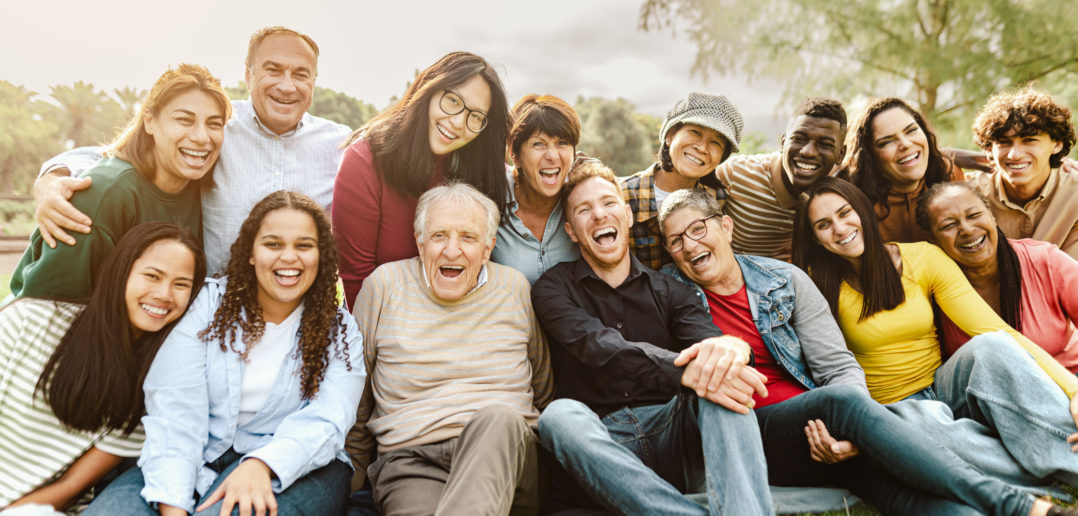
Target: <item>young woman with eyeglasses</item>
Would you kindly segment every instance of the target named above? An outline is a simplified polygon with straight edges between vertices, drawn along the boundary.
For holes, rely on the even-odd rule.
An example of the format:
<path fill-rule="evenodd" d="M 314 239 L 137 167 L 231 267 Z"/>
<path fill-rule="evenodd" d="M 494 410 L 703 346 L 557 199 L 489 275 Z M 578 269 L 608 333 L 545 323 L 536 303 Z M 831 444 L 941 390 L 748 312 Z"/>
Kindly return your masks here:
<path fill-rule="evenodd" d="M 335 183 L 332 216 L 340 259 L 340 270 L 347 302 L 351 305 L 366 278 L 378 264 L 418 256 L 412 226 L 418 197 L 426 190 L 445 180 L 454 179 L 469 183 L 495 201 L 504 213 L 509 191 L 504 159 L 509 122 L 509 114 L 503 86 L 492 66 L 482 57 L 466 52 L 452 52 L 419 73 L 398 102 L 351 134 Z"/>

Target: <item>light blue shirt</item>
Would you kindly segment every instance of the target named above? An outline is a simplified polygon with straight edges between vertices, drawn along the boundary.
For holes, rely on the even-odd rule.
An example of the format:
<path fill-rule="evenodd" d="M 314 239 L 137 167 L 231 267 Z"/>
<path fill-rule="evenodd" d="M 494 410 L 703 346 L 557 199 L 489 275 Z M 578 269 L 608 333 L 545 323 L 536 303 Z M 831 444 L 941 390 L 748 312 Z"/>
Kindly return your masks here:
<path fill-rule="evenodd" d="M 491 260 L 496 263 L 513 267 L 523 273 L 531 285 L 546 271 L 557 264 L 566 261 L 573 261 L 581 257 L 577 244 L 571 241 L 564 229 L 565 216 L 560 201 L 547 219 L 542 241 L 536 238 L 516 214 L 518 206 L 513 188 L 510 188 L 508 220 L 503 221 L 498 227 L 496 244 L 491 254 Z M 510 185 L 514 181 L 510 173 Z"/>
<path fill-rule="evenodd" d="M 146 483 L 141 493 L 146 502 L 170 504 L 194 512 L 194 491 L 204 496 L 218 474 L 206 466 L 233 448 L 245 458 L 257 458 L 269 465 L 276 477 L 271 488 L 278 494 L 298 479 L 336 459 L 352 464 L 344 449 L 345 437 L 353 425 L 366 377 L 363 359 L 362 337 L 352 316 L 338 307 L 344 326 L 339 328 L 336 342 L 329 344 L 329 364 L 313 400 L 301 399 L 301 360 L 288 352 L 265 405 L 246 423 L 238 425 L 241 390 L 246 363 L 232 350 L 222 351 L 220 341 L 204 342 L 197 335 L 211 323 L 222 300 L 228 279 L 208 279 L 204 288 L 164 343 L 155 358 L 144 383 L 147 413 L 142 420 L 147 436 L 139 462 Z M 337 352 L 338 346 L 347 349 L 351 370 Z M 242 347 L 242 331 L 237 329 L 237 347 Z"/>
<path fill-rule="evenodd" d="M 202 192 L 203 239 L 209 275 L 223 273 L 229 257 L 230 247 L 239 233 L 240 227 L 255 204 L 267 195 L 279 190 L 297 191 L 309 196 L 329 213 L 335 179 L 344 150 L 339 146 L 350 133 L 350 129 L 343 125 L 305 113 L 295 129 L 282 135 L 276 135 L 264 127 L 258 119 L 250 100 L 232 101 L 233 115 L 225 127 L 224 138 L 218 163 L 212 173 L 213 187 Z M 74 176 L 93 165 L 104 153 L 104 147 L 85 147 L 64 153 L 46 162 L 42 169 L 42 173 L 58 166 L 65 166 Z"/>

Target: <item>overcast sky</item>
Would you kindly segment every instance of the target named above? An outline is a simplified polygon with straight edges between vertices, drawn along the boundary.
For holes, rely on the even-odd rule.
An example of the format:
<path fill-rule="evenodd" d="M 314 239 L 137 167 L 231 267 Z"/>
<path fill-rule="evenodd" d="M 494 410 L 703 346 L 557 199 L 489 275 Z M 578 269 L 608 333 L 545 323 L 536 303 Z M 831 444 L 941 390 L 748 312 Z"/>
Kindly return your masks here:
<path fill-rule="evenodd" d="M 742 78 L 712 76 L 708 82 L 690 73 L 696 47 L 668 31 L 644 32 L 637 29 L 640 0 L 549 0 L 538 2 L 456 0 L 452 2 L 401 0 L 212 1 L 208 0 L 62 0 L 56 1 L 0 0 L 0 78 L 47 94 L 49 85 L 84 80 L 106 90 L 128 85 L 147 90 L 170 63 L 189 62 L 205 65 L 228 86 L 241 81 L 248 36 L 262 26 L 285 25 L 313 36 L 321 48 L 318 85 L 347 93 L 382 108 L 393 95 L 400 95 L 415 71 L 426 67 L 451 50 L 468 50 L 484 56 L 498 67 L 511 102 L 527 93 L 552 93 L 572 102 L 579 95 L 629 99 L 643 112 L 661 116 L 666 107 L 690 91 L 726 94 L 747 118 L 746 131 L 759 131 L 774 140 L 790 107 L 780 105 L 781 88 L 771 83 L 749 83 Z"/>

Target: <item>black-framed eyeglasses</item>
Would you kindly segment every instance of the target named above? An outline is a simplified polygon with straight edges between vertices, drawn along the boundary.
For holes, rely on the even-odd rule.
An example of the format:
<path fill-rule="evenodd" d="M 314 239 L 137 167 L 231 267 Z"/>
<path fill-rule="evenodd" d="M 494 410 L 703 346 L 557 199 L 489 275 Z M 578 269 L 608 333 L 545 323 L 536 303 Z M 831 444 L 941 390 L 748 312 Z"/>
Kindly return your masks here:
<path fill-rule="evenodd" d="M 481 112 L 467 107 L 461 95 L 451 90 L 445 90 L 442 94 L 439 101 L 439 108 L 447 115 L 453 116 L 462 112 L 467 111 L 465 126 L 474 133 L 480 133 L 487 125 L 487 116 Z"/>
<path fill-rule="evenodd" d="M 688 237 L 695 241 L 699 241 L 707 235 L 707 220 L 719 216 L 718 213 L 710 216 L 692 221 L 685 231 L 667 236 L 664 242 L 664 246 L 668 252 L 673 253 L 681 251 L 684 246 L 684 237 Z"/>

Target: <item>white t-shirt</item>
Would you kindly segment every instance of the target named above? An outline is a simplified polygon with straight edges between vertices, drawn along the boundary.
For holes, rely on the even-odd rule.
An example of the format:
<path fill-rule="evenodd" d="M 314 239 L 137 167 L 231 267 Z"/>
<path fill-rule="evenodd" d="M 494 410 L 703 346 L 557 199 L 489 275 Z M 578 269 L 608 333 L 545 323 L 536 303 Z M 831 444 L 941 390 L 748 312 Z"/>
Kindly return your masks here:
<path fill-rule="evenodd" d="M 266 322 L 263 334 L 258 343 L 251 348 L 247 356 L 248 360 L 242 384 L 238 421 L 239 426 L 248 423 L 265 404 L 275 385 L 282 364 L 288 354 L 294 351 L 295 338 L 303 309 L 302 304 L 279 324 Z"/>

